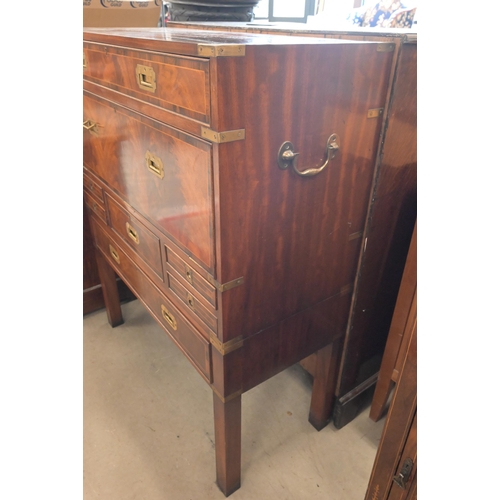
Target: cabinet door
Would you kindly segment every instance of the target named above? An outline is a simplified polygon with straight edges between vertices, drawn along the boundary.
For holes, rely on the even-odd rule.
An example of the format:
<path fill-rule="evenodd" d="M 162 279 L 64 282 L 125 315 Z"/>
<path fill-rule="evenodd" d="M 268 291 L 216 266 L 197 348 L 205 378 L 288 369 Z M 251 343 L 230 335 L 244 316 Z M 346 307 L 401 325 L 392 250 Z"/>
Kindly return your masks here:
<path fill-rule="evenodd" d="M 417 390 L 416 386 L 417 376 L 417 324 L 416 317 L 414 321 L 407 325 L 409 331 L 409 342 L 401 373 L 389 411 L 367 490 L 365 500 L 409 500 L 416 497 L 417 428 Z"/>

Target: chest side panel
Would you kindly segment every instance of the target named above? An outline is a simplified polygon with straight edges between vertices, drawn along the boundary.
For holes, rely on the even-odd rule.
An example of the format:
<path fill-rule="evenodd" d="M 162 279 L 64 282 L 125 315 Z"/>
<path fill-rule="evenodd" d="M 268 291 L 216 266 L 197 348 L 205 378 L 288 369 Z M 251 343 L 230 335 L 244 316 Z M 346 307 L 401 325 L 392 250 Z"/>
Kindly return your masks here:
<path fill-rule="evenodd" d="M 248 48 L 245 57 L 217 61 L 218 102 L 217 107 L 218 128 L 226 130 L 245 128 L 245 140 L 219 145 L 219 191 L 221 239 L 221 280 L 225 282 L 244 276 L 245 284 L 223 294 L 224 333 L 231 336 L 240 318 L 245 316 L 244 334 L 248 335 L 351 287 L 355 278 L 373 178 L 382 120 L 368 118 L 368 110 L 385 107 L 393 53 L 377 51 L 377 44 L 339 44 L 334 46 L 312 46 Z M 338 135 L 339 151 L 322 172 L 312 177 L 301 177 L 290 168 L 281 171 L 277 161 L 278 151 L 285 141 L 292 141 L 299 171 L 318 166 L 325 162 L 327 138 L 334 133 Z"/>

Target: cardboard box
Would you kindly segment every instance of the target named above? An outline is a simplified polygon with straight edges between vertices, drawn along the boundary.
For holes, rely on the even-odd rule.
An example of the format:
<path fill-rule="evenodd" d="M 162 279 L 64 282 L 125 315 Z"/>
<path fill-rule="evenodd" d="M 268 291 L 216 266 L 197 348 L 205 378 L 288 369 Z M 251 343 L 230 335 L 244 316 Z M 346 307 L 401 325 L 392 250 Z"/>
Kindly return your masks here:
<path fill-rule="evenodd" d="M 162 10 L 162 0 L 136 1 L 104 0 L 83 0 L 83 27 L 157 27 L 159 22 Z"/>

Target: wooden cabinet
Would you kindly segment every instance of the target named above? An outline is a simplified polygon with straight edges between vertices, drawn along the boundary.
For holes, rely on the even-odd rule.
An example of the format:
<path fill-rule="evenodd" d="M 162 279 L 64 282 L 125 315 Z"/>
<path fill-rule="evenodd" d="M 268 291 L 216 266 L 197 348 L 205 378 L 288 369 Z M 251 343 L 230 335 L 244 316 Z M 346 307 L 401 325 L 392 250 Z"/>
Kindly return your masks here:
<path fill-rule="evenodd" d="M 388 345 L 384 357 L 383 366 L 395 365 L 398 371 L 393 398 L 391 402 L 366 494 L 365 500 L 416 500 L 417 496 L 417 305 L 416 280 L 412 275 L 416 265 L 416 254 L 411 251 L 408 256 L 402 288 L 399 294 Z M 374 412 L 377 417 L 385 400 L 386 381 L 382 378 L 377 384 Z M 405 318 L 403 329 L 399 332 L 401 336 L 398 343 L 394 333 L 401 323 L 401 318 Z M 399 350 L 395 347 L 400 347 L 396 362 L 394 352 Z M 416 233 L 411 244 L 416 246 Z"/>
<path fill-rule="evenodd" d="M 342 361 L 338 368 L 339 373 L 334 375 L 336 381 L 333 420 L 335 427 L 340 428 L 348 423 L 365 407 L 369 404 L 375 387 L 394 308 L 416 217 L 417 107 L 417 33 L 404 29 L 359 28 L 341 29 L 327 29 L 308 24 L 292 23 L 245 23 L 219 22 L 190 23 L 172 22 L 167 26 L 172 29 L 183 29 L 226 30 L 237 33 L 261 33 L 271 35 L 316 37 L 349 40 L 386 42 L 393 44 L 391 77 L 387 82 L 386 90 L 388 97 L 387 106 L 376 119 L 382 122 L 380 141 L 378 145 L 376 176 L 367 222 L 363 232 L 364 249 L 354 289 L 354 301 L 349 318 L 347 334 L 344 342 L 338 346 L 342 351 Z M 300 364 L 315 377 L 316 359 L 314 355 Z"/>
<path fill-rule="evenodd" d="M 309 421 L 319 430 L 331 416 L 335 376 L 347 327 L 360 258 L 365 246 L 363 236 L 371 206 L 382 122 L 373 110 L 386 109 L 393 62 L 393 44 L 184 30 L 142 29 L 85 30 L 84 35 L 84 188 L 109 321 L 114 326 L 122 322 L 115 277 L 120 276 L 213 389 L 217 483 L 226 496 L 240 487 L 241 409 L 242 394 L 305 357 L 318 352 Z"/>

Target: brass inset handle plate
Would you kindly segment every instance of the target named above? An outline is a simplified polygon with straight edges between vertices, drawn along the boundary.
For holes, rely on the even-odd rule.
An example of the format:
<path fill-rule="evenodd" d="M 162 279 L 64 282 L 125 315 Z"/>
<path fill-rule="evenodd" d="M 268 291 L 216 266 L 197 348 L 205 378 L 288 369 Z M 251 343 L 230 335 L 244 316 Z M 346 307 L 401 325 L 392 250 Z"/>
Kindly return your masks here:
<path fill-rule="evenodd" d="M 150 92 L 155 93 L 156 89 L 156 75 L 152 67 L 139 64 L 137 64 L 136 69 L 136 77 L 138 85 L 142 89 Z"/>
<path fill-rule="evenodd" d="M 174 316 L 170 313 L 166 307 L 162 304 L 161 307 L 162 315 L 163 317 L 170 326 L 175 330 L 177 330 L 177 324 Z"/>
<path fill-rule="evenodd" d="M 146 165 L 149 170 L 154 174 L 163 179 L 164 175 L 164 171 L 163 164 L 162 160 L 154 155 L 148 150 L 145 155 Z"/>
<path fill-rule="evenodd" d="M 95 122 L 89 119 L 83 122 L 83 128 L 88 131 L 92 134 L 94 135 L 98 135 L 98 124 Z"/>
<path fill-rule="evenodd" d="M 280 169 L 286 169 L 291 165 L 293 169 L 299 176 L 306 177 L 317 175 L 326 168 L 330 160 L 334 158 L 339 148 L 339 146 L 337 134 L 333 134 L 327 139 L 326 150 L 326 161 L 320 167 L 307 169 L 302 171 L 298 170 L 297 165 L 297 157 L 299 153 L 295 153 L 293 150 L 293 144 L 288 141 L 282 144 L 278 153 L 278 165 Z"/>
<path fill-rule="evenodd" d="M 87 68 L 87 61 L 86 56 L 84 51 L 83 53 L 83 68 Z"/>
<path fill-rule="evenodd" d="M 120 258 L 115 248 L 110 244 L 109 247 L 110 253 L 113 259 L 119 264 L 120 264 Z"/>
<path fill-rule="evenodd" d="M 139 244 L 139 237 L 137 232 L 127 221 L 126 223 L 126 228 L 127 234 L 132 241 L 133 241 L 137 244 Z"/>

